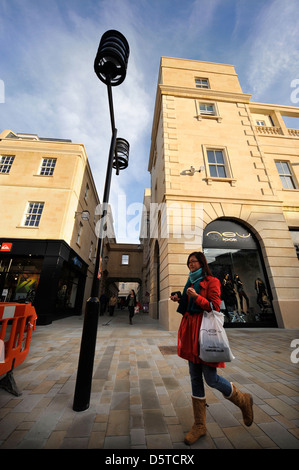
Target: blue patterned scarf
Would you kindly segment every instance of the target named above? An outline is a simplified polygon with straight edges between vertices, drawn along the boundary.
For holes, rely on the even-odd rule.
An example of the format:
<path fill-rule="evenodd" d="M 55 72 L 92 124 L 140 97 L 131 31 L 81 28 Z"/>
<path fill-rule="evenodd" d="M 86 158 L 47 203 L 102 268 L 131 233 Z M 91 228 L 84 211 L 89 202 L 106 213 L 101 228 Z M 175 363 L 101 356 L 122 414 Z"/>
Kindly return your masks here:
<path fill-rule="evenodd" d="M 189 275 L 188 280 L 184 288 L 177 312 L 183 314 L 187 311 L 190 313 L 199 312 L 203 309 L 195 305 L 194 298 L 190 296 L 189 302 L 188 299 L 187 290 L 192 284 L 195 291 L 200 295 L 200 283 L 205 277 L 202 272 L 202 268 L 200 268 L 194 272 L 190 272 Z"/>

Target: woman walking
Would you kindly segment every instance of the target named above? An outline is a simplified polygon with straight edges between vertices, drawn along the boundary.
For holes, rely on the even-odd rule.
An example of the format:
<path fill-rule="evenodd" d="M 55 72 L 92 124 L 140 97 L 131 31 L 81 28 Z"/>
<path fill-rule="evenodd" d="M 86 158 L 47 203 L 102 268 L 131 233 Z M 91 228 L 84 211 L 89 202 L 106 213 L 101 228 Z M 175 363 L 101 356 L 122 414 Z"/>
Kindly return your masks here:
<path fill-rule="evenodd" d="M 253 403 L 252 396 L 247 393 L 243 393 L 237 389 L 235 385 L 223 377 L 217 374 L 217 367 L 222 368 L 226 367 L 224 363 L 207 363 L 201 360 L 199 356 L 199 345 L 198 341 L 203 311 L 211 311 L 210 301 L 212 303 L 215 310 L 220 311 L 221 295 L 221 287 L 220 282 L 217 278 L 213 277 L 206 260 L 205 255 L 201 252 L 194 252 L 189 255 L 187 262 L 189 270 L 189 276 L 181 297 L 177 294 L 171 295 L 171 300 L 179 302 L 177 311 L 183 315 L 178 334 L 178 343 L 177 347 L 178 355 L 189 361 L 189 370 L 191 382 L 193 411 L 194 415 L 194 423 L 191 429 L 185 437 L 185 444 L 190 445 L 197 441 L 200 437 L 206 434 L 206 405 L 205 390 L 203 378 L 209 386 L 222 392 L 223 396 L 235 404 L 241 409 L 244 423 L 247 427 L 253 423 Z"/>
<path fill-rule="evenodd" d="M 132 319 L 134 316 L 134 309 L 136 305 L 137 304 L 135 291 L 132 289 L 130 292 L 130 293 L 127 298 L 126 304 L 127 304 L 129 312 L 129 321 L 131 325 L 132 323 Z"/>

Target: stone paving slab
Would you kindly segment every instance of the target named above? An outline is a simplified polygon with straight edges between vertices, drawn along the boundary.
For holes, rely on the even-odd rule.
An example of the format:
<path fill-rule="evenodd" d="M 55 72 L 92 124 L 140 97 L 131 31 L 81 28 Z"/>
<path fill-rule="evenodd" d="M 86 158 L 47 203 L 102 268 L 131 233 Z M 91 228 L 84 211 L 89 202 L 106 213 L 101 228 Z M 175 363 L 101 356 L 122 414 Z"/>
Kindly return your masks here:
<path fill-rule="evenodd" d="M 47 326 L 37 326 L 33 333 L 30 350 L 25 362 L 14 371 L 14 378 L 23 395 L 16 397 L 0 388 L 0 449 L 170 449 L 186 451 L 201 449 L 299 449 L 299 364 L 291 363 L 291 341 L 299 337 L 299 330 L 265 329 L 226 329 L 236 359 L 218 372 L 232 381 L 243 391 L 250 392 L 254 400 L 254 424 L 248 428 L 243 425 L 241 411 L 217 391 L 206 387 L 207 402 L 207 434 L 190 447 L 184 444 L 184 435 L 193 424 L 190 383 L 187 362 L 176 355 L 176 332 L 168 332 L 146 314 L 134 316 L 133 326 L 129 324 L 127 311 L 116 310 L 114 317 L 99 317 L 99 321 L 92 388 L 89 409 L 79 413 L 72 410 L 83 322 L 83 317 L 72 317 L 58 320 Z"/>

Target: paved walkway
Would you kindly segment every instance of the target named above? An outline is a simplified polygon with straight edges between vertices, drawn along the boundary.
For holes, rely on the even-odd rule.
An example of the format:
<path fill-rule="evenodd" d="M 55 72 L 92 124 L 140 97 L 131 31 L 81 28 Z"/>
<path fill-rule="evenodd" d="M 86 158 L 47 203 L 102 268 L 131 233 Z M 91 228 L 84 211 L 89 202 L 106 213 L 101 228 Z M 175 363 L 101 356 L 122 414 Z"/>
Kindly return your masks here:
<path fill-rule="evenodd" d="M 47 326 L 37 326 L 33 334 L 30 351 L 24 363 L 15 370 L 14 378 L 23 395 L 16 397 L 0 389 L 0 449 L 182 449 L 186 451 L 197 449 L 299 449 L 299 365 L 291 362 L 291 341 L 299 337 L 299 330 L 261 329 L 228 329 L 227 333 L 236 359 L 221 372 L 242 390 L 251 392 L 254 399 L 254 424 L 248 428 L 243 425 L 240 410 L 216 391 L 207 387 L 207 434 L 190 448 L 183 443 L 183 437 L 193 423 L 189 377 L 187 363 L 176 355 L 176 333 L 164 330 L 157 322 L 145 314 L 135 316 L 133 325 L 129 325 L 127 311 L 116 310 L 114 317 L 99 317 L 98 335 L 90 406 L 85 412 L 74 412 L 72 408 L 83 321 L 82 317 L 72 317 L 56 321 Z M 299 358 L 299 352 L 294 351 L 293 356 Z"/>

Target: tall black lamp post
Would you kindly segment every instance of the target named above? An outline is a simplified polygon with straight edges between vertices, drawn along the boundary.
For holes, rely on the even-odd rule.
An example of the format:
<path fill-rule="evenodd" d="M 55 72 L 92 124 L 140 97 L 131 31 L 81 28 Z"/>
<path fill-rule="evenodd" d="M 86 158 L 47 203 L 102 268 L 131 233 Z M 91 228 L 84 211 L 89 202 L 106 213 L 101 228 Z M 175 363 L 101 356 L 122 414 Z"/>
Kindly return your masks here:
<path fill-rule="evenodd" d="M 129 46 L 125 37 L 117 31 L 113 30 L 109 30 L 102 36 L 94 63 L 94 69 L 96 74 L 101 81 L 107 85 L 112 134 L 106 174 L 105 184 L 103 198 L 103 208 L 98 238 L 95 267 L 91 292 L 91 295 L 86 304 L 77 374 L 73 406 L 73 411 L 84 411 L 89 407 L 97 332 L 98 323 L 99 301 L 98 297 L 100 284 L 99 274 L 104 242 L 104 224 L 107 213 L 107 205 L 109 198 L 112 170 L 114 167 L 118 175 L 120 170 L 125 169 L 128 165 L 129 151 L 129 145 L 127 141 L 123 139 L 117 138 L 117 130 L 115 126 L 114 114 L 112 96 L 112 86 L 116 86 L 122 83 L 125 78 L 129 53 Z"/>

